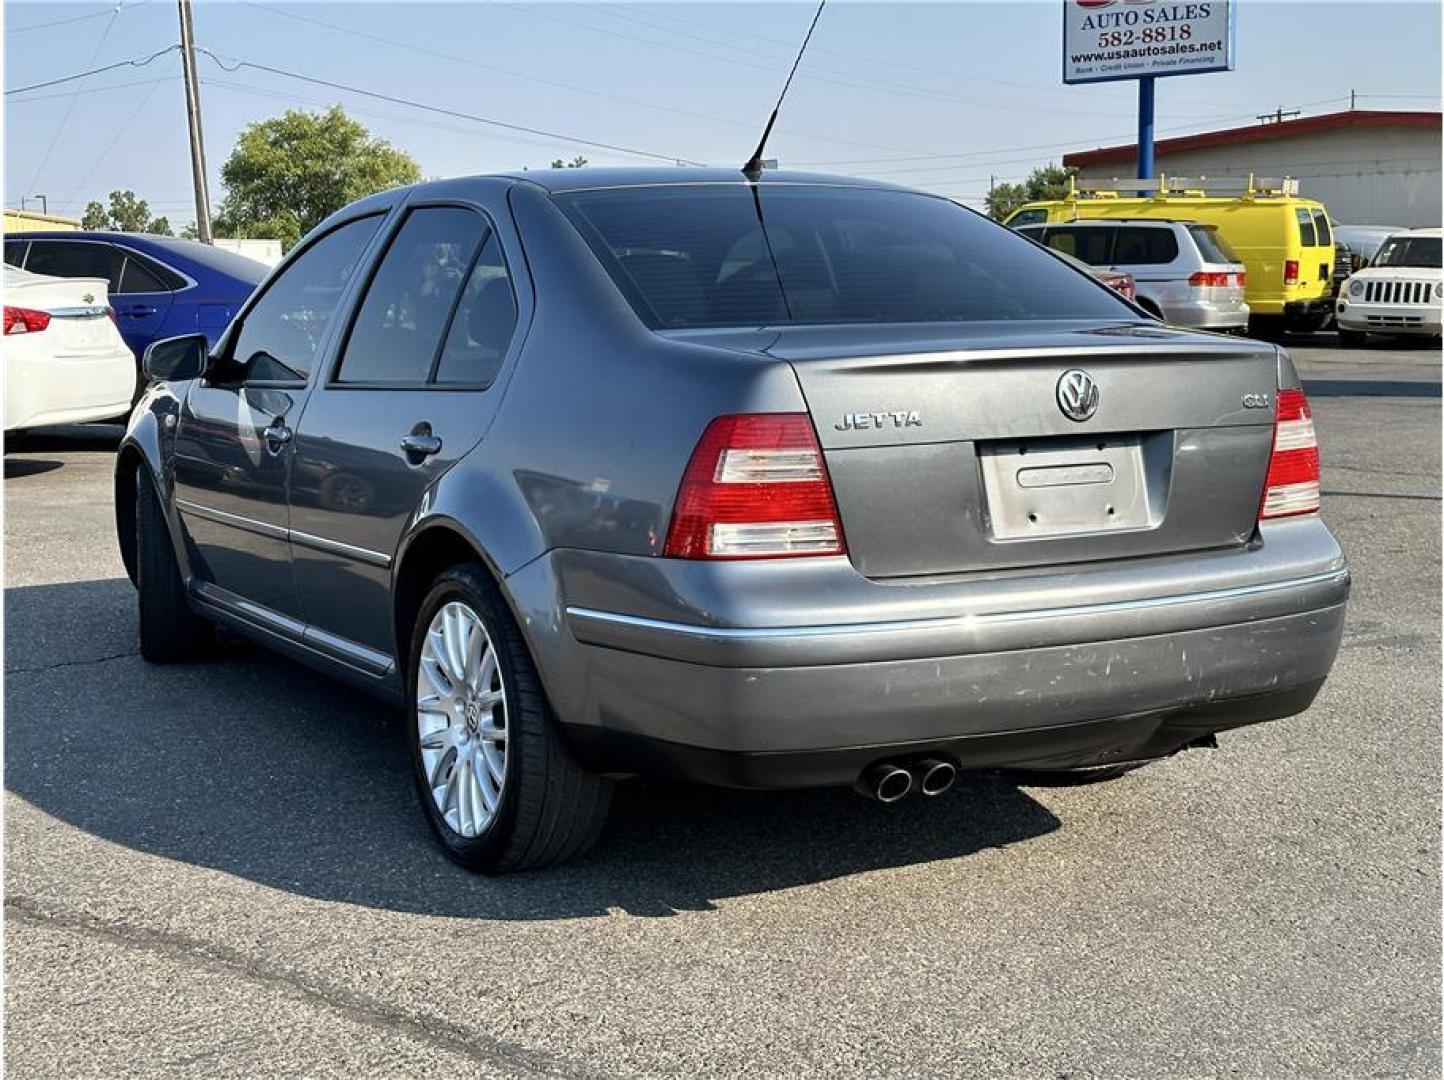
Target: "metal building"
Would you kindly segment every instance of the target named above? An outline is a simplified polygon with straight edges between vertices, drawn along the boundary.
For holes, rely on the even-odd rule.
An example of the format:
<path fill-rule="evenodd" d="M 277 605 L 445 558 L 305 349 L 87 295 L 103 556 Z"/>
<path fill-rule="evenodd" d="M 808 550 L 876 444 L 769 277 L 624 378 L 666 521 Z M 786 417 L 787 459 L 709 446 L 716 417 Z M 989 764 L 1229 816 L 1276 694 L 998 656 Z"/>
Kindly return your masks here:
<path fill-rule="evenodd" d="M 1266 123 L 1163 140 L 1155 143 L 1156 171 L 1163 175 L 1188 177 L 1291 176 L 1299 179 L 1301 195 L 1322 201 L 1338 224 L 1420 227 L 1441 226 L 1441 116 L 1440 112 L 1353 110 Z M 1081 179 L 1132 178 L 1137 154 L 1136 144 L 1071 153 L 1063 157 L 1063 166 L 1075 169 Z"/>

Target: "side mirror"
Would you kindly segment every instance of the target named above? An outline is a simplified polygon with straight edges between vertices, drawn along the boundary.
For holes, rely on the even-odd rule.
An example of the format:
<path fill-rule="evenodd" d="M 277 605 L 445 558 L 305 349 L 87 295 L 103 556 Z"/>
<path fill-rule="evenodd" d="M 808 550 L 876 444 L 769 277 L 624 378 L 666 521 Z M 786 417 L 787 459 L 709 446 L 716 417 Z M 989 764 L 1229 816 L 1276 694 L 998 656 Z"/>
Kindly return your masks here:
<path fill-rule="evenodd" d="M 201 334 L 188 334 L 154 342 L 147 347 L 143 355 L 142 366 L 148 382 L 175 381 L 197 378 L 204 374 L 208 363 L 209 345 L 206 337 Z"/>

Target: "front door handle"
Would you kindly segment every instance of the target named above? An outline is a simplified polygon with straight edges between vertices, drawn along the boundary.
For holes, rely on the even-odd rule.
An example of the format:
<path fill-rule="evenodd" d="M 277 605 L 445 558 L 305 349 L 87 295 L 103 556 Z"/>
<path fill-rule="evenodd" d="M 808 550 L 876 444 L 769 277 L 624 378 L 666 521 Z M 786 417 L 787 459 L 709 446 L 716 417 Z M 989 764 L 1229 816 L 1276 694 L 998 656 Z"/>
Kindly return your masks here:
<path fill-rule="evenodd" d="M 286 426 L 279 416 L 270 426 L 266 428 L 263 434 L 269 452 L 274 455 L 279 453 L 291 440 L 293 435 L 292 429 Z"/>
<path fill-rule="evenodd" d="M 420 459 L 439 453 L 442 448 L 442 440 L 433 434 L 425 433 L 413 433 L 401 438 L 400 447 L 409 459 L 413 459 L 413 463 L 418 463 Z"/>

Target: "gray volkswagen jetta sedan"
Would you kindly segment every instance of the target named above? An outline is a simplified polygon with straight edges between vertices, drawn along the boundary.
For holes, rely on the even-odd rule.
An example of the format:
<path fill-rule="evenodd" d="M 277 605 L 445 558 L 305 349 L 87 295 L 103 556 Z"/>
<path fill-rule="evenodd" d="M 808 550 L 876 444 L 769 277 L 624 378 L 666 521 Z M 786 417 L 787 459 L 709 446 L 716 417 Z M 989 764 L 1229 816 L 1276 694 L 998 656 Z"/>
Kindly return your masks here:
<path fill-rule="evenodd" d="M 1339 645 L 1350 578 L 1339 546 L 1319 517 L 1319 457 L 1308 405 L 1291 361 L 1274 345 L 1172 330 L 1011 231 L 940 197 L 844 177 L 690 169 L 560 171 L 439 181 L 371 196 L 326 219 L 271 273 L 209 354 L 200 336 L 158 342 L 145 358 L 152 385 L 132 417 L 117 460 L 117 524 L 125 565 L 138 590 L 140 650 L 152 662 L 178 661 L 211 647 L 218 624 L 405 705 L 405 733 L 423 811 L 448 854 L 469 867 L 494 871 L 548 865 L 581 853 L 599 834 L 616 780 L 654 773 L 749 789 L 854 784 L 880 802 L 943 792 L 958 770 L 1002 766 L 1098 779 L 1212 740 L 1217 731 L 1300 713 L 1320 690 Z"/>

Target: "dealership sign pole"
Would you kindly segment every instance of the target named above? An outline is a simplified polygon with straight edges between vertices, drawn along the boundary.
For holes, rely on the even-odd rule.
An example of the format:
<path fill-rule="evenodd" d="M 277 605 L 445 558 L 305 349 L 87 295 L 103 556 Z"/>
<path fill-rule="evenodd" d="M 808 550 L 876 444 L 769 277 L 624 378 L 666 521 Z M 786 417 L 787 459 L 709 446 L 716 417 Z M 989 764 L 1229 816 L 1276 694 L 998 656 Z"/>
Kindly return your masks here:
<path fill-rule="evenodd" d="M 1234 0 L 1197 0 L 1183 3 L 1166 0 L 1064 0 L 1063 51 L 1063 82 L 1069 84 L 1137 79 L 1139 84 L 1138 133 L 1138 179 L 1154 178 L 1154 118 L 1155 80 L 1159 77 L 1232 70 L 1234 66 Z"/>

